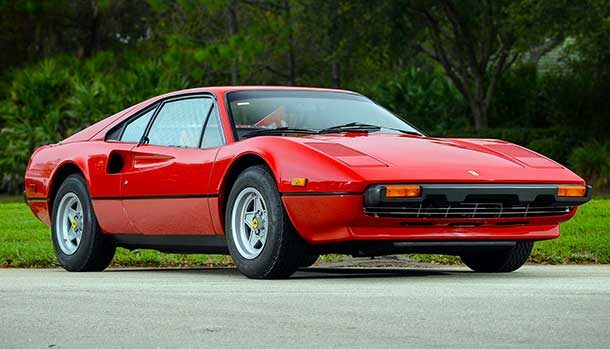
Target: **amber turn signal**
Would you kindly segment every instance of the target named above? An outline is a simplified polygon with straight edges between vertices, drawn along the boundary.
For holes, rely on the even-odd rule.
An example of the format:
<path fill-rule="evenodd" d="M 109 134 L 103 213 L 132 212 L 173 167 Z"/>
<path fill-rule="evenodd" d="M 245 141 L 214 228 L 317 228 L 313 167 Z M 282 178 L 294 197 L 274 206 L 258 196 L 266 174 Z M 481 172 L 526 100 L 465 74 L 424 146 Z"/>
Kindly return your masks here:
<path fill-rule="evenodd" d="M 291 181 L 291 185 L 297 187 L 302 187 L 306 186 L 308 180 L 306 179 L 308 178 L 293 178 Z"/>
<path fill-rule="evenodd" d="M 559 185 L 558 188 L 557 195 L 560 197 L 582 197 L 586 196 L 586 193 L 587 189 L 585 186 L 581 185 Z"/>
<path fill-rule="evenodd" d="M 421 193 L 421 187 L 418 185 L 387 185 L 386 188 L 386 197 L 390 198 L 413 197 L 419 197 Z"/>

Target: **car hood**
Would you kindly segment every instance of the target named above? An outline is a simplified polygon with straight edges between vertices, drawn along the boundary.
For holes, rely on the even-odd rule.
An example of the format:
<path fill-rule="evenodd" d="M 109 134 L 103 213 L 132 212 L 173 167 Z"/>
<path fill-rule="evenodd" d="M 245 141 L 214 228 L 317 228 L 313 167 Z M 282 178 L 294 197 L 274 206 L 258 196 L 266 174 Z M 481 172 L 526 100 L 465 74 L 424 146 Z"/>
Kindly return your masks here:
<path fill-rule="evenodd" d="M 511 182 L 584 183 L 582 179 L 561 165 L 531 150 L 504 141 L 488 139 L 456 139 L 423 137 L 407 135 L 375 133 L 373 134 L 352 134 L 313 136 L 302 140 L 305 144 L 344 163 L 373 180 L 383 180 L 397 178 L 401 181 L 448 182 Z"/>

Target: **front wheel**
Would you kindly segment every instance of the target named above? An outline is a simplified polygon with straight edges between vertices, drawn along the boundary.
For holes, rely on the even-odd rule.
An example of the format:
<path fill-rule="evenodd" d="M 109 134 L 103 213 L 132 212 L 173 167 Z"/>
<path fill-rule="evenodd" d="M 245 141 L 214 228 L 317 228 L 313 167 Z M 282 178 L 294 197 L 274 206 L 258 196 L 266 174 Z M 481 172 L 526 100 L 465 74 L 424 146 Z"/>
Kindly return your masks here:
<path fill-rule="evenodd" d="M 68 271 L 101 271 L 109 265 L 115 253 L 115 245 L 105 236 L 101 232 L 93 208 L 84 177 L 78 175 L 70 175 L 62 183 L 54 199 L 52 213 L 52 237 L 55 253 L 60 264 Z"/>
<path fill-rule="evenodd" d="M 477 253 L 465 255 L 461 256 L 462 261 L 475 272 L 486 272 L 490 273 L 497 272 L 511 272 L 517 270 L 526 262 L 529 257 L 533 247 L 533 241 L 517 241 L 515 246 L 499 251 L 484 251 Z"/>
<path fill-rule="evenodd" d="M 228 198 L 225 216 L 225 232 L 229 251 L 238 270 L 247 277 L 256 279 L 283 278 L 290 276 L 301 266 L 304 258 L 305 243 L 297 233 L 291 223 L 283 207 L 279 193 L 273 177 L 265 166 L 253 166 L 245 170 L 238 177 L 232 188 Z"/>

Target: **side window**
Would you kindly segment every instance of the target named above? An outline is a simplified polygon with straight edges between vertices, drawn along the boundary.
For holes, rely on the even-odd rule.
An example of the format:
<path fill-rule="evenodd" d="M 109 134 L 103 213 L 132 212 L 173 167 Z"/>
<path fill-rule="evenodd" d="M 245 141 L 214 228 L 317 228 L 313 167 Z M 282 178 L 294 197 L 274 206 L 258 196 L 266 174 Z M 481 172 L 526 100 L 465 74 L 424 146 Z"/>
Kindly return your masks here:
<path fill-rule="evenodd" d="M 121 142 L 132 142 L 136 143 L 139 142 L 150 120 L 154 113 L 155 107 L 149 111 L 135 119 L 129 122 L 124 128 L 124 130 L 120 139 Z"/>
<path fill-rule="evenodd" d="M 215 107 L 212 113 L 211 113 L 206 125 L 202 142 L 202 148 L 212 148 L 220 146 L 224 144 L 224 140 L 221 127 L 218 113 Z"/>
<path fill-rule="evenodd" d="M 204 122 L 213 104 L 212 99 L 208 98 L 192 98 L 190 99 L 179 100 L 165 103 L 156 117 L 148 134 L 148 143 L 152 145 L 184 147 L 190 147 L 194 148 L 199 146 Z"/>

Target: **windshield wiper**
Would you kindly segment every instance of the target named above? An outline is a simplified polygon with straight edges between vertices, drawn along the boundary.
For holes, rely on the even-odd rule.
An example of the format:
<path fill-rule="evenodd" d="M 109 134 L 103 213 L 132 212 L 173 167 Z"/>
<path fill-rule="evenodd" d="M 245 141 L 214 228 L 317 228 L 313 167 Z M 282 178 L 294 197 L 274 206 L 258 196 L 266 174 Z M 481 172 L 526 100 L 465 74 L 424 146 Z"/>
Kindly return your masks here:
<path fill-rule="evenodd" d="M 243 138 L 249 138 L 258 136 L 271 135 L 280 135 L 288 133 L 299 134 L 317 134 L 318 132 L 314 130 L 310 129 L 297 128 L 287 127 L 281 127 L 277 128 L 268 128 L 256 130 L 252 131 L 241 136 Z"/>
<path fill-rule="evenodd" d="M 408 134 L 420 136 L 425 136 L 421 133 L 416 131 L 400 129 L 396 128 L 388 127 L 381 127 L 387 129 L 392 130 L 403 133 L 404 134 Z"/>
<path fill-rule="evenodd" d="M 369 124 L 356 122 L 352 122 L 346 124 L 334 126 L 320 130 L 319 133 L 325 133 L 348 132 L 364 132 L 364 133 L 380 131 L 382 129 L 387 129 L 407 134 L 411 134 L 415 135 L 422 136 L 422 134 L 418 132 L 414 131 L 400 129 L 396 128 L 381 126 Z"/>
<path fill-rule="evenodd" d="M 346 132 L 361 132 L 378 131 L 382 128 L 379 126 L 357 122 L 345 123 L 347 124 L 338 125 L 322 129 L 317 132 L 321 133 L 321 134 L 325 133 Z"/>
<path fill-rule="evenodd" d="M 361 133 L 376 132 L 383 129 L 387 129 L 407 134 L 411 134 L 419 136 L 423 136 L 421 133 L 414 131 L 398 129 L 399 128 L 384 127 L 370 124 L 355 122 L 334 126 L 318 130 L 303 128 L 282 127 L 276 128 L 265 128 L 251 131 L 241 136 L 241 138 L 249 138 L 258 136 L 273 135 L 279 135 L 292 133 L 293 134 L 323 134 L 330 133 L 353 132 L 363 132 Z"/>

